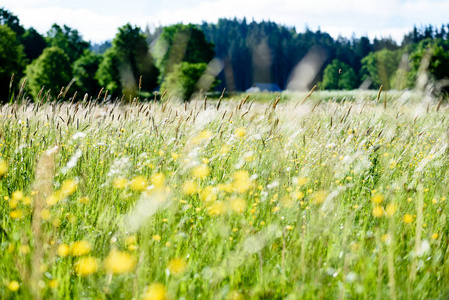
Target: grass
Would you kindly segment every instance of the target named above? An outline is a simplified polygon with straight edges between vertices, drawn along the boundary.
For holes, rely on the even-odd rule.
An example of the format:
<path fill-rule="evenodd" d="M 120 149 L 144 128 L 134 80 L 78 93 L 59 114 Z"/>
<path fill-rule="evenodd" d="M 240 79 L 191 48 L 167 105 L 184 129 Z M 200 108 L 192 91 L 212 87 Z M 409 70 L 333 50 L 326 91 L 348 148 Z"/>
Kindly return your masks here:
<path fill-rule="evenodd" d="M 5 105 L 0 108 L 0 175 L 1 210 L 0 251 L 0 298 L 7 299 L 132 299 L 280 299 L 352 298 L 373 299 L 447 298 L 449 294 L 448 205 L 448 106 L 419 102 L 413 94 L 388 93 L 387 102 L 376 102 L 377 91 L 361 98 L 357 92 L 340 93 L 352 101 L 325 98 L 324 91 L 297 105 L 307 94 L 286 94 L 276 106 L 273 101 L 252 102 L 254 95 L 241 104 L 240 98 L 222 102 L 217 111 L 215 102 L 194 101 L 186 104 L 172 102 L 123 104 L 65 103 Z"/>

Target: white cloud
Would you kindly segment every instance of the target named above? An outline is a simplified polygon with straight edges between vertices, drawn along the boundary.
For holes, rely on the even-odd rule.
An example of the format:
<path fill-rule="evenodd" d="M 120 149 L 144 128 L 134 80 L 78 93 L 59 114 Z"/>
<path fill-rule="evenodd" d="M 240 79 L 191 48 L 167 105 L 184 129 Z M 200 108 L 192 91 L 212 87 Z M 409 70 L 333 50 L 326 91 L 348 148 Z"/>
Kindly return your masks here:
<path fill-rule="evenodd" d="M 248 21 L 271 20 L 287 26 L 295 26 L 298 31 L 303 31 L 306 24 L 313 30 L 320 28 L 336 38 L 339 34 L 349 37 L 354 33 L 358 36 L 368 34 L 369 37 L 391 36 L 400 42 L 404 33 L 412 29 L 413 25 L 429 24 L 438 25 L 448 20 L 446 16 L 449 9 L 449 1 L 415 0 L 367 0 L 363 1 L 355 0 L 315 0 L 311 1 L 291 0 L 261 0 L 257 2 L 250 0 L 202 0 L 176 1 L 160 1 L 162 2 L 131 0 L 124 2 L 117 2 L 111 1 L 105 9 L 100 8 L 107 4 L 83 0 L 69 4 L 65 1 L 51 0 L 21 0 L 4 0 L 4 6 L 19 16 L 21 23 L 27 27 L 32 26 L 42 33 L 46 32 L 53 23 L 65 24 L 76 29 L 88 40 L 99 41 L 113 38 L 119 27 L 129 22 L 143 27 L 147 24 L 158 25 L 166 25 L 180 22 L 187 23 L 198 23 L 202 21 L 215 22 L 220 18 L 241 18 L 246 17 Z"/>

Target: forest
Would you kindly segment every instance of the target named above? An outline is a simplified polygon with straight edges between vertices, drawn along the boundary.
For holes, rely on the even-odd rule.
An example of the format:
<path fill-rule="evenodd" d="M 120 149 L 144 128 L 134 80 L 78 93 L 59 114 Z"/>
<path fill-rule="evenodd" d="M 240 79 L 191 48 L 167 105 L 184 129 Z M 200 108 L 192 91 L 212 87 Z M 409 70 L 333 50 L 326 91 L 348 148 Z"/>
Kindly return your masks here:
<path fill-rule="evenodd" d="M 235 19 L 219 19 L 216 24 L 210 23 L 165 26 L 150 30 L 127 24 L 119 28 L 113 40 L 98 44 L 87 42 L 76 29 L 64 25 L 54 24 L 43 36 L 33 28 L 23 28 L 17 16 L 5 9 L 0 9 L 0 98 L 2 102 L 13 101 L 18 94 L 28 93 L 32 99 L 64 99 L 68 93 L 73 100 L 96 96 L 101 91 L 113 97 L 148 97 L 156 91 L 169 89 L 173 95 L 188 100 L 195 92 L 213 90 L 244 91 L 258 83 L 276 84 L 282 90 L 308 90 L 314 85 L 323 90 L 377 89 L 382 85 L 384 90 L 414 88 L 420 71 L 425 70 L 433 84 L 434 94 L 445 95 L 448 89 L 445 79 L 449 77 L 449 24 L 438 26 L 429 25 L 411 28 L 399 44 L 390 37 L 379 37 L 372 40 L 367 37 L 339 37 L 335 39 L 319 29 L 315 31 L 306 28 L 302 33 L 295 29 L 268 21 L 259 22 Z M 306 80 L 302 77 L 299 85 L 295 83 L 299 67 L 312 60 L 312 69 Z"/>

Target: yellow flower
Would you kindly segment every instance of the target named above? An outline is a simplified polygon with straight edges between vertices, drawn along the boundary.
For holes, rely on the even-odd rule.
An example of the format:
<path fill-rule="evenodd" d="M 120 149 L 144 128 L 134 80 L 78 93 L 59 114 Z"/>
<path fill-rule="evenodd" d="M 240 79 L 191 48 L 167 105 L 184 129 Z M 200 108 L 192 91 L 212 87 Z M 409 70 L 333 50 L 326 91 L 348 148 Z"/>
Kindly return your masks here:
<path fill-rule="evenodd" d="M 223 203 L 221 202 L 214 202 L 209 208 L 209 215 L 213 216 L 217 216 L 223 214 L 224 212 L 224 208 L 225 208 Z"/>
<path fill-rule="evenodd" d="M 22 200 L 24 196 L 22 191 L 19 190 L 14 192 L 13 193 L 11 198 L 14 200 L 18 201 Z"/>
<path fill-rule="evenodd" d="M 386 213 L 388 217 L 392 217 L 396 211 L 397 209 L 397 205 L 393 203 L 391 203 L 387 205 L 386 209 Z"/>
<path fill-rule="evenodd" d="M 248 171 L 244 170 L 236 171 L 233 175 L 233 187 L 237 193 L 243 193 L 247 191 L 251 186 L 251 180 L 250 180 Z"/>
<path fill-rule="evenodd" d="M 50 218 L 51 214 L 51 212 L 47 209 L 43 209 L 41 213 L 41 218 L 44 220 L 48 220 Z"/>
<path fill-rule="evenodd" d="M 208 186 L 204 188 L 199 195 L 199 199 L 202 201 L 208 202 L 212 202 L 216 200 L 217 198 L 216 192 L 214 188 L 212 186 Z"/>
<path fill-rule="evenodd" d="M 19 202 L 17 200 L 11 199 L 9 202 L 9 207 L 13 209 L 14 209 L 18 206 Z"/>
<path fill-rule="evenodd" d="M 234 198 L 230 200 L 231 209 L 235 212 L 241 213 L 246 209 L 247 205 L 246 201 L 241 198 Z"/>
<path fill-rule="evenodd" d="M 78 241 L 74 242 L 71 246 L 71 254 L 74 256 L 81 256 L 89 253 L 92 249 L 91 244 L 87 241 L 81 240 L 83 241 Z"/>
<path fill-rule="evenodd" d="M 134 179 L 130 182 L 130 186 L 132 190 L 141 192 L 142 191 L 146 190 L 148 184 L 146 178 L 145 178 L 142 176 L 137 176 L 133 178 Z"/>
<path fill-rule="evenodd" d="M 23 211 L 19 209 L 15 210 L 14 210 L 10 212 L 10 217 L 13 219 L 19 220 L 19 219 L 23 218 Z"/>
<path fill-rule="evenodd" d="M 439 235 L 438 233 L 434 233 L 433 235 L 432 233 L 432 237 L 431 235 L 432 239 L 436 239 L 434 240 L 438 239 Z"/>
<path fill-rule="evenodd" d="M 151 179 L 151 185 L 152 183 L 155 187 L 156 188 L 163 188 L 165 184 L 165 175 L 161 173 L 156 173 L 152 175 L 150 179 Z"/>
<path fill-rule="evenodd" d="M 168 268 L 171 274 L 177 275 L 183 273 L 186 269 L 187 265 L 184 259 L 180 258 L 175 258 L 171 260 L 170 259 L 168 266 Z"/>
<path fill-rule="evenodd" d="M 20 286 L 19 282 L 15 281 L 10 281 L 7 286 L 10 291 L 12 292 L 16 292 L 20 287 Z"/>
<path fill-rule="evenodd" d="M 186 195 L 192 195 L 198 191 L 198 185 L 193 181 L 187 181 L 183 184 L 182 189 L 183 193 Z"/>
<path fill-rule="evenodd" d="M 304 196 L 304 193 L 301 191 L 296 191 L 298 192 L 294 192 L 290 195 L 294 198 L 293 199 L 297 200 L 301 200 Z"/>
<path fill-rule="evenodd" d="M 210 168 L 206 165 L 203 164 L 198 166 L 193 169 L 193 173 L 192 175 L 196 178 L 200 179 L 204 179 L 208 177 L 210 173 Z"/>
<path fill-rule="evenodd" d="M 376 204 L 381 204 L 383 202 L 384 198 L 385 197 L 381 194 L 377 193 L 372 196 L 371 201 Z"/>
<path fill-rule="evenodd" d="M 287 225 L 286 228 L 288 230 L 292 230 L 295 228 L 291 225 Z"/>
<path fill-rule="evenodd" d="M 54 280 L 50 280 L 48 283 L 49 288 L 54 289 L 58 288 L 59 284 L 59 281 L 57 279 L 53 279 Z"/>
<path fill-rule="evenodd" d="M 78 199 L 79 202 L 83 204 L 88 204 L 90 202 L 90 198 L 86 196 L 84 197 L 82 197 Z"/>
<path fill-rule="evenodd" d="M 175 153 L 171 153 L 172 158 L 175 162 L 179 157 L 179 154 Z"/>
<path fill-rule="evenodd" d="M 325 191 L 316 191 L 311 195 L 311 199 L 313 204 L 318 205 L 324 202 L 324 201 L 327 197 L 327 192 Z"/>
<path fill-rule="evenodd" d="M 409 224 L 413 222 L 413 216 L 409 214 L 405 214 L 403 218 L 403 222 L 407 224 Z"/>
<path fill-rule="evenodd" d="M 22 201 L 25 205 L 31 205 L 32 201 L 32 198 L 29 196 L 27 196 L 23 198 Z"/>
<path fill-rule="evenodd" d="M 159 242 L 161 240 L 161 236 L 156 234 L 157 235 L 153 235 L 152 239 L 155 241 Z"/>
<path fill-rule="evenodd" d="M 28 254 L 28 252 L 29 254 L 31 250 L 29 245 L 21 245 L 19 248 L 19 252 L 24 255 Z"/>
<path fill-rule="evenodd" d="M 63 257 L 65 257 L 70 254 L 70 247 L 66 244 L 62 244 L 60 245 L 59 245 L 57 250 L 58 256 Z"/>
<path fill-rule="evenodd" d="M 127 186 L 128 182 L 126 178 L 120 177 L 113 179 L 113 187 L 116 189 L 123 189 Z"/>
<path fill-rule="evenodd" d="M 154 283 L 149 286 L 148 287 L 143 297 L 144 300 L 165 300 L 167 299 L 166 292 L 167 294 L 165 286 L 161 283 Z"/>
<path fill-rule="evenodd" d="M 97 259 L 93 257 L 88 256 L 80 259 L 75 263 L 74 267 L 75 271 L 78 276 L 86 276 L 94 273 L 97 272 L 99 264 Z"/>
<path fill-rule="evenodd" d="M 237 128 L 235 132 L 235 135 L 236 137 L 241 139 L 242 138 L 246 136 L 246 129 L 243 127 L 239 127 L 241 128 Z"/>
<path fill-rule="evenodd" d="M 71 179 L 67 180 L 65 180 L 62 184 L 61 189 L 60 189 L 63 196 L 62 199 L 71 195 L 76 191 L 77 187 L 77 183 L 75 180 Z"/>
<path fill-rule="evenodd" d="M 128 253 L 119 251 L 112 249 L 104 261 L 104 267 L 106 272 L 112 274 L 122 274 L 131 272 L 134 268 L 136 263 L 135 259 Z"/>
<path fill-rule="evenodd" d="M 299 186 L 306 185 L 304 184 L 308 183 L 309 179 L 306 177 L 298 177 L 300 178 L 295 178 L 293 179 L 293 183 L 297 184 Z"/>
<path fill-rule="evenodd" d="M 137 237 L 134 235 L 130 235 L 132 236 L 128 236 L 125 240 L 125 245 L 127 246 L 132 245 L 137 243 Z"/>
<path fill-rule="evenodd" d="M 46 202 L 47 206 L 52 206 L 58 203 L 61 199 L 61 198 L 60 194 L 56 192 L 57 193 L 54 193 L 48 197 L 46 198 Z"/>
<path fill-rule="evenodd" d="M 219 153 L 220 155 L 224 155 L 228 153 L 230 150 L 230 146 L 225 144 L 226 145 L 224 145 L 220 148 Z"/>
<path fill-rule="evenodd" d="M 4 160 L 0 158 L 0 178 L 4 176 L 7 172 L 8 170 L 8 166 L 7 164 Z"/>
<path fill-rule="evenodd" d="M 374 217 L 379 218 L 383 216 L 384 214 L 384 212 L 381 206 L 375 206 L 372 213 Z"/>

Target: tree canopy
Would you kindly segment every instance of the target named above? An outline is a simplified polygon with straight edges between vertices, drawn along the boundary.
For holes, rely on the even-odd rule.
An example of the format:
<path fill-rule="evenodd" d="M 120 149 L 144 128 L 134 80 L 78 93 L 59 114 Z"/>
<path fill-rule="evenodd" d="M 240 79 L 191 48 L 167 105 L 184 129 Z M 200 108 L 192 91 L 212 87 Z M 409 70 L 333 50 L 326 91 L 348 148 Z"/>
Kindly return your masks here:
<path fill-rule="evenodd" d="M 351 67 L 344 63 L 337 60 L 333 60 L 324 70 L 323 80 L 319 86 L 323 89 L 348 90 L 356 88 L 356 76 L 354 71 Z"/>
<path fill-rule="evenodd" d="M 102 86 L 106 87 L 107 90 L 114 95 L 123 94 L 135 96 L 138 89 L 147 91 L 151 91 L 157 86 L 158 70 L 155 66 L 146 40 L 139 27 L 134 27 L 128 24 L 118 29 L 119 31 L 112 42 L 112 47 L 105 51 L 103 60 L 100 65 L 96 76 Z M 142 75 L 142 81 L 139 80 Z"/>
<path fill-rule="evenodd" d="M 36 100 L 41 89 L 43 89 L 43 93 L 49 93 L 54 98 L 56 98 L 63 87 L 67 87 L 71 79 L 71 65 L 69 56 L 61 49 L 57 47 L 51 47 L 45 49 L 41 55 L 29 65 L 26 67 L 26 76 L 28 77 L 30 92 Z"/>
<path fill-rule="evenodd" d="M 0 102 L 5 102 L 10 100 L 8 97 L 12 95 L 13 90 L 21 76 L 24 68 L 24 57 L 23 46 L 18 43 L 16 37 L 16 33 L 6 25 L 0 25 L 0 95 Z M 12 86 L 10 85 L 12 73 L 16 76 Z"/>

